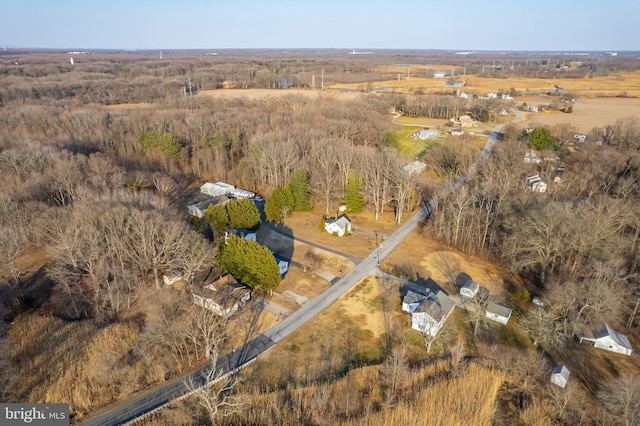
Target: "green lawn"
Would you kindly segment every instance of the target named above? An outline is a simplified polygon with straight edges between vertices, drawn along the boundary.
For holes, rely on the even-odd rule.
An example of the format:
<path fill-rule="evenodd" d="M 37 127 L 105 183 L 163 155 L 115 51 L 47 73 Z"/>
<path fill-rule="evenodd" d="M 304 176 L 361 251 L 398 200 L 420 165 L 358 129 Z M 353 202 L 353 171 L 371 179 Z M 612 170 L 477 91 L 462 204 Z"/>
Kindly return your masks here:
<path fill-rule="evenodd" d="M 417 160 L 424 151 L 439 143 L 438 139 L 421 140 L 419 139 L 411 139 L 410 135 L 421 129 L 421 126 L 402 126 L 397 128 L 393 132 L 397 138 L 397 142 L 396 147 L 400 153 L 401 153 L 409 160 Z"/>

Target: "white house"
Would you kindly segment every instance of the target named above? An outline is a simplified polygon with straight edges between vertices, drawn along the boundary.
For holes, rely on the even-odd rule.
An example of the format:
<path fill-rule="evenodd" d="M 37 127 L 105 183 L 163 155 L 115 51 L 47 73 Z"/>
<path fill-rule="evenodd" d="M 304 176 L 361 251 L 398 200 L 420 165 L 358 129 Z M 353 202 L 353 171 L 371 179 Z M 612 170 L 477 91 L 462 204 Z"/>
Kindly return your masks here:
<path fill-rule="evenodd" d="M 422 162 L 418 161 L 413 161 L 413 162 L 406 164 L 403 168 L 403 172 L 407 174 L 408 175 L 414 175 L 420 173 L 426 166 L 426 164 Z"/>
<path fill-rule="evenodd" d="M 594 347 L 618 353 L 626 355 L 631 355 L 632 351 L 633 351 L 630 342 L 626 336 L 617 332 L 605 323 L 604 328 L 592 338 L 584 337 L 579 337 L 580 344 L 584 340 L 594 342 Z"/>
<path fill-rule="evenodd" d="M 477 293 L 479 289 L 479 285 L 476 281 L 469 279 L 460 289 L 460 295 L 464 296 L 468 298 L 473 298 Z"/>
<path fill-rule="evenodd" d="M 335 218 L 326 218 L 324 229 L 331 234 L 336 234 L 339 236 L 343 236 L 346 234 L 350 234 L 352 229 L 351 222 L 345 213 Z"/>
<path fill-rule="evenodd" d="M 568 369 L 563 365 L 559 365 L 554 368 L 551 375 L 550 382 L 562 388 L 566 387 L 570 373 Z"/>
<path fill-rule="evenodd" d="M 186 274 L 181 271 L 176 271 L 163 276 L 163 281 L 165 286 L 170 286 L 181 280 L 186 281 L 188 280 L 187 274 Z"/>
<path fill-rule="evenodd" d="M 207 182 L 200 187 L 201 193 L 214 197 L 227 194 L 236 187 L 232 185 L 224 182 L 219 182 L 213 183 Z"/>
<path fill-rule="evenodd" d="M 512 309 L 499 305 L 493 303 L 489 303 L 486 310 L 486 317 L 501 324 L 507 324 L 512 312 Z"/>
<path fill-rule="evenodd" d="M 412 320 L 412 328 L 421 332 L 435 337 L 442 327 L 455 306 L 455 302 L 442 291 L 438 291 L 434 293 L 429 293 L 413 311 L 411 316 Z"/>
<path fill-rule="evenodd" d="M 547 183 L 542 180 L 540 176 L 537 173 L 536 175 L 530 176 L 526 178 L 526 184 L 529 189 L 533 192 L 545 193 L 547 189 Z"/>
<path fill-rule="evenodd" d="M 240 284 L 230 275 L 226 275 L 213 283 L 206 285 L 192 293 L 194 304 L 198 305 L 213 312 L 218 315 L 228 318 L 244 305 L 251 298 L 251 292 L 250 288 Z"/>
<path fill-rule="evenodd" d="M 572 137 L 577 140 L 579 141 L 577 142 L 584 143 L 586 141 L 587 135 L 583 134 L 576 134 Z"/>
<path fill-rule="evenodd" d="M 524 163 L 535 164 L 540 164 L 542 161 L 542 157 L 539 156 L 535 151 L 531 150 L 527 150 L 525 153 L 524 159 Z"/>
<path fill-rule="evenodd" d="M 433 138 L 437 138 L 439 134 L 440 133 L 436 130 L 426 129 L 426 128 L 418 131 L 412 134 L 410 138 L 415 139 L 425 140 Z"/>

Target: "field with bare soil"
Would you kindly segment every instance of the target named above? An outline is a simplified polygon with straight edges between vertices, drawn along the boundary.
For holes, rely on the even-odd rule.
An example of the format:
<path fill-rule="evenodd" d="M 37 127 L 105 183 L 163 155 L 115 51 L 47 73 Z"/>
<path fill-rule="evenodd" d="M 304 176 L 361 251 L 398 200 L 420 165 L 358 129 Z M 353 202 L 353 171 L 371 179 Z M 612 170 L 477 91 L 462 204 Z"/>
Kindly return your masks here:
<path fill-rule="evenodd" d="M 640 96 L 640 72 L 623 72 L 608 76 L 588 78 L 561 78 L 562 74 L 550 69 L 548 78 L 515 77 L 511 78 L 482 78 L 474 75 L 458 76 L 460 80 L 464 79 L 465 85 L 459 88 L 466 93 L 481 95 L 490 92 L 506 92 L 513 88 L 518 91 L 540 90 L 553 91 L 556 85 L 567 91 L 579 90 L 586 94 L 590 93 L 594 96 L 616 96 L 624 92 L 629 96 Z M 406 68 L 400 80 L 396 79 L 376 82 L 371 88 L 389 87 L 398 92 L 405 93 L 414 93 L 417 89 L 426 92 L 447 92 L 454 93 L 459 87 L 446 86 L 447 79 L 426 77 L 422 76 L 406 78 Z M 334 84 L 331 89 L 358 89 L 361 84 Z M 450 66 L 443 70 L 451 70 Z"/>
<path fill-rule="evenodd" d="M 595 127 L 602 127 L 609 124 L 613 124 L 618 119 L 631 116 L 640 117 L 640 98 L 589 98 L 579 97 L 573 107 L 573 113 L 569 114 L 562 113 L 550 114 L 542 112 L 534 113 L 523 113 L 523 120 L 521 124 L 527 126 L 534 126 L 538 124 L 548 126 L 563 123 L 575 125 L 579 132 L 587 133 Z M 516 104 L 521 105 L 524 101 L 529 105 L 548 105 L 559 98 L 550 96 L 524 96 L 516 98 Z"/>

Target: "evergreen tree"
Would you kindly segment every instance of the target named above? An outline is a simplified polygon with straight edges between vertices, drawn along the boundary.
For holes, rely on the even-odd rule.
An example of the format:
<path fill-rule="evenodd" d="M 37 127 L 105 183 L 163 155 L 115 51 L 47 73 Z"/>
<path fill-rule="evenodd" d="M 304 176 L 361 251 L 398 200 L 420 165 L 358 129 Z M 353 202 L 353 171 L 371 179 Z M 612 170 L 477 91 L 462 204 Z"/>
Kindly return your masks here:
<path fill-rule="evenodd" d="M 179 143 L 170 133 L 166 132 L 154 131 L 156 132 L 145 132 L 140 135 L 139 140 L 145 153 L 154 150 L 162 152 L 171 157 L 176 157 L 179 155 L 181 147 Z"/>
<path fill-rule="evenodd" d="M 350 173 L 348 179 L 345 194 L 345 199 L 348 211 L 356 213 L 360 213 L 362 211 L 365 204 L 365 200 L 363 195 L 361 191 L 361 178 L 357 177 L 354 173 Z"/>
<path fill-rule="evenodd" d="M 226 205 L 228 215 L 231 227 L 235 228 L 254 229 L 258 227 L 260 223 L 260 213 L 254 202 L 248 199 L 242 199 L 238 200 L 231 200 Z"/>
<path fill-rule="evenodd" d="M 209 223 L 211 227 L 216 233 L 221 234 L 229 229 L 229 217 L 225 206 L 219 204 L 217 205 L 209 205 L 207 209 L 204 214 L 205 220 Z"/>
<path fill-rule="evenodd" d="M 220 243 L 216 264 L 228 272 L 235 278 L 244 284 L 253 288 L 261 288 L 268 291 L 275 289 L 281 283 L 281 279 L 279 268 L 276 259 L 270 250 L 266 247 L 254 241 L 249 241 L 234 235 L 230 235 Z"/>
<path fill-rule="evenodd" d="M 530 147 L 538 150 L 551 149 L 555 149 L 557 145 L 556 140 L 553 136 L 548 128 L 544 127 L 535 127 L 529 136 L 529 143 Z"/>
<path fill-rule="evenodd" d="M 294 201 L 289 186 L 282 188 L 276 188 L 268 198 L 266 199 L 264 208 L 266 219 L 272 222 L 281 222 L 293 211 Z"/>
<path fill-rule="evenodd" d="M 310 201 L 312 191 L 309 182 L 309 177 L 306 171 L 301 169 L 296 169 L 288 185 L 293 199 L 293 207 L 295 211 L 310 211 L 312 208 Z"/>

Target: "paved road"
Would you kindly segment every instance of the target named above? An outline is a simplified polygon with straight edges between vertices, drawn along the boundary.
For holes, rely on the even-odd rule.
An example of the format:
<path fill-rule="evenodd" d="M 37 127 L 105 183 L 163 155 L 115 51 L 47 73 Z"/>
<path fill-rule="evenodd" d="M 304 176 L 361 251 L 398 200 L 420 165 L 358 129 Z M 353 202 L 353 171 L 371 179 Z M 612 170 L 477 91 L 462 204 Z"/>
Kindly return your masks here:
<path fill-rule="evenodd" d="M 226 372 L 234 368 L 240 368 L 257 357 L 296 330 L 343 295 L 357 283 L 377 268 L 379 259 L 384 259 L 414 230 L 417 225 L 432 212 L 432 201 L 424 204 L 423 208 L 406 222 L 393 234 L 385 239 L 381 246 L 360 262 L 342 278 L 338 280 L 328 289 L 320 295 L 304 304 L 301 308 L 267 331 L 234 352 L 221 357 L 216 366 Z M 190 378 L 201 384 L 208 368 L 204 367 L 185 376 L 177 378 L 157 389 L 147 393 L 83 423 L 92 426 L 108 426 L 125 424 L 164 405 L 188 392 L 184 382 Z M 495 127 L 481 153 L 479 160 L 470 169 L 468 174 L 474 173 L 477 169 L 478 164 L 486 159 L 496 141 L 503 124 Z M 458 178 L 444 191 L 453 191 L 464 183 L 465 178 Z M 516 112 L 516 121 L 520 120 L 520 114 Z"/>
<path fill-rule="evenodd" d="M 158 408 L 189 392 L 185 385 L 185 381 L 193 380 L 194 384 L 204 384 L 204 380 L 209 370 L 209 366 L 205 366 L 182 377 L 177 378 L 165 384 L 160 387 L 126 403 L 120 405 L 110 411 L 81 423 L 84 425 L 91 426 L 122 425 Z M 235 351 L 220 357 L 217 366 L 224 375 L 235 368 L 239 368 L 254 360 L 257 356 L 274 346 L 274 342 L 265 336 L 261 335 Z"/>

